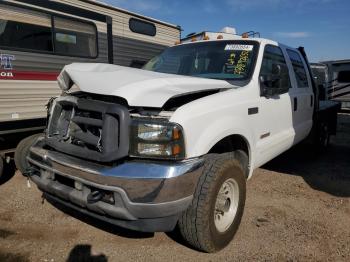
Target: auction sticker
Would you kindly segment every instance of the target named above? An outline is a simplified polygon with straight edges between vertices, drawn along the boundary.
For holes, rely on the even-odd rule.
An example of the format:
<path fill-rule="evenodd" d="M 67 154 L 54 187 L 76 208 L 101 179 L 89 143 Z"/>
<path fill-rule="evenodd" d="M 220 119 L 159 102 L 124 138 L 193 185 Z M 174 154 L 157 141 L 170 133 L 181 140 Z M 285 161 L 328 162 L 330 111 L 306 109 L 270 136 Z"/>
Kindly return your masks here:
<path fill-rule="evenodd" d="M 227 44 L 225 48 L 226 51 L 252 51 L 254 46 L 253 45 L 249 45 L 233 44 Z"/>

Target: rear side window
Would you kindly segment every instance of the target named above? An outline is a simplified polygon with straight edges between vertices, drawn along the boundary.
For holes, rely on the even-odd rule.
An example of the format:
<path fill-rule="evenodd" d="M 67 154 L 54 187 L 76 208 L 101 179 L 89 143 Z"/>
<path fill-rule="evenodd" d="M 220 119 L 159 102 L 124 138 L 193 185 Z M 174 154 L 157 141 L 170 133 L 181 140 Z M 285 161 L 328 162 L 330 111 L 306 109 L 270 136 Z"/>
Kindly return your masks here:
<path fill-rule="evenodd" d="M 152 23 L 144 21 L 139 19 L 131 18 L 129 21 L 129 27 L 132 32 L 150 36 L 155 36 L 156 34 L 156 26 Z"/>
<path fill-rule="evenodd" d="M 292 63 L 293 68 L 297 82 L 298 89 L 299 88 L 306 88 L 310 85 L 308 83 L 307 74 L 305 68 L 300 55 L 296 52 L 291 50 L 287 50 L 288 55 Z"/>
<path fill-rule="evenodd" d="M 275 71 L 274 65 L 282 65 L 286 70 L 281 76 L 281 85 L 287 87 L 291 87 L 289 74 L 287 68 L 288 68 L 283 54 L 281 48 L 276 46 L 268 45 L 265 48 L 260 75 L 263 76 L 268 76 L 273 75 L 275 74 L 274 69 Z"/>
<path fill-rule="evenodd" d="M 97 56 L 97 30 L 94 24 L 73 19 L 54 16 L 50 14 L 0 4 L 0 47 L 6 49 L 11 49 L 23 51 L 33 51 L 42 52 L 66 56 L 70 56 L 94 58 Z"/>

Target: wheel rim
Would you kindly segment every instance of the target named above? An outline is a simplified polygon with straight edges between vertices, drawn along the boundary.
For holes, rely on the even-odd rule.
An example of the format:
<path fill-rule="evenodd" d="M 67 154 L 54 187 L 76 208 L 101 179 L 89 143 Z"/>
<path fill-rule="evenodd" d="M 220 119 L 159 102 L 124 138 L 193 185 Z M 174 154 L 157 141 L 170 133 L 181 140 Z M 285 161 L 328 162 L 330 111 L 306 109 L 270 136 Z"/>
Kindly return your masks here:
<path fill-rule="evenodd" d="M 222 185 L 218 193 L 215 205 L 214 216 L 214 223 L 217 230 L 221 233 L 225 232 L 232 224 L 236 215 L 238 209 L 239 197 L 239 188 L 237 182 L 232 178 L 228 178 Z"/>

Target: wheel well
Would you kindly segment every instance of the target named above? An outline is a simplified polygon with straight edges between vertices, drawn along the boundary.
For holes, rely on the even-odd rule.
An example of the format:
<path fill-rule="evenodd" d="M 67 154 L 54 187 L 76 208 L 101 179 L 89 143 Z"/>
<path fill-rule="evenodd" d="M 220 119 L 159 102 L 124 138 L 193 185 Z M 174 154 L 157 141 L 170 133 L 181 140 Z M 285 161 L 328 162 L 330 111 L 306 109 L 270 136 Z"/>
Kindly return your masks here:
<path fill-rule="evenodd" d="M 232 152 L 238 150 L 242 150 L 247 155 L 248 159 L 247 168 L 247 170 L 249 174 L 250 164 L 250 150 L 249 145 L 247 141 L 243 136 L 239 135 L 231 135 L 222 139 L 213 146 L 208 153 L 217 154 L 227 153 Z"/>
<path fill-rule="evenodd" d="M 225 153 L 232 152 L 237 150 L 241 150 L 245 152 L 249 158 L 249 148 L 248 143 L 245 138 L 239 135 L 231 135 L 222 139 L 218 142 L 210 149 L 209 153 Z"/>

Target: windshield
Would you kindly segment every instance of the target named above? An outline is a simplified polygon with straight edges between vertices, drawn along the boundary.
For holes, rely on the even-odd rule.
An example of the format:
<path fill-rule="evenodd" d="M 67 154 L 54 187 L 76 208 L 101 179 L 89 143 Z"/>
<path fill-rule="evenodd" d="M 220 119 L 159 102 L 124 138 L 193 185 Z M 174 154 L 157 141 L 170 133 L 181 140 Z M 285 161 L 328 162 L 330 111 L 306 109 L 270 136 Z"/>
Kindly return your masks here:
<path fill-rule="evenodd" d="M 181 75 L 228 80 L 245 80 L 250 78 L 255 62 L 256 55 L 258 47 L 258 43 L 253 41 L 241 41 L 226 41 L 204 42 L 180 45 L 168 49 L 158 56 L 149 61 L 143 68 L 143 69 L 157 72 Z"/>

